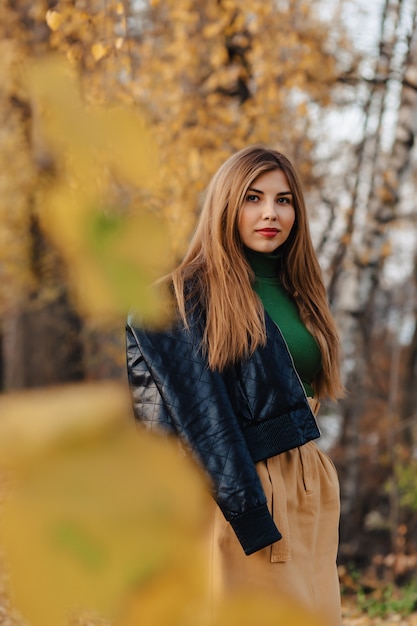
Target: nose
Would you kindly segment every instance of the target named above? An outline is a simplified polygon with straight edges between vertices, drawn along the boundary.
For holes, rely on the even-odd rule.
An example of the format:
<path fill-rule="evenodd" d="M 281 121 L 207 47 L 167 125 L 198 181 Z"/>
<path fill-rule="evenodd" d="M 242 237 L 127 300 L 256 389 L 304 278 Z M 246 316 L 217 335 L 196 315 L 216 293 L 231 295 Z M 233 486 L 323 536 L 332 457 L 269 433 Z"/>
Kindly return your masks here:
<path fill-rule="evenodd" d="M 274 200 L 271 200 L 264 203 L 263 219 L 274 221 L 277 219 L 277 209 L 276 204 Z"/>

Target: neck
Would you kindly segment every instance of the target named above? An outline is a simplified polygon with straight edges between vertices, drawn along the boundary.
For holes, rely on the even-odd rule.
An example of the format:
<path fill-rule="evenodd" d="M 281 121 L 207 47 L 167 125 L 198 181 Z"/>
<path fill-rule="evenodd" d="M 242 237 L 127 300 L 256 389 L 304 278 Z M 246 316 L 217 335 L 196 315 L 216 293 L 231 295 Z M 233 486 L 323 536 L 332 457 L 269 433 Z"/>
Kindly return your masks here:
<path fill-rule="evenodd" d="M 280 248 L 271 253 L 263 253 L 252 250 L 246 247 L 244 247 L 245 256 L 256 276 L 271 277 L 279 277 L 282 265 L 282 252 Z"/>

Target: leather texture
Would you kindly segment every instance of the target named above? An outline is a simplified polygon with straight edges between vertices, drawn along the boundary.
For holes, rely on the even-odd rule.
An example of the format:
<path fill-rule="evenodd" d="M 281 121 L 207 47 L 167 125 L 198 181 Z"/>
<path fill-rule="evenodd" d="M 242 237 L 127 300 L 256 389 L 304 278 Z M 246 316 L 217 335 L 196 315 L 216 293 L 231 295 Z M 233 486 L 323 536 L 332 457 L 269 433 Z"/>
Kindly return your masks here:
<path fill-rule="evenodd" d="M 131 318 L 127 325 L 127 365 L 135 418 L 150 428 L 164 431 L 181 439 L 191 451 L 210 478 L 214 497 L 226 518 L 231 524 L 247 555 L 281 539 L 280 534 L 269 512 L 265 495 L 255 467 L 255 462 L 301 445 L 320 436 L 317 424 L 281 333 L 272 320 L 266 315 L 267 345 L 256 350 L 252 357 L 221 373 L 209 369 L 201 348 L 201 334 L 196 323 L 188 330 L 179 323 L 169 330 L 155 332 L 138 327 Z M 256 455 L 253 448 L 252 441 L 256 441 Z"/>

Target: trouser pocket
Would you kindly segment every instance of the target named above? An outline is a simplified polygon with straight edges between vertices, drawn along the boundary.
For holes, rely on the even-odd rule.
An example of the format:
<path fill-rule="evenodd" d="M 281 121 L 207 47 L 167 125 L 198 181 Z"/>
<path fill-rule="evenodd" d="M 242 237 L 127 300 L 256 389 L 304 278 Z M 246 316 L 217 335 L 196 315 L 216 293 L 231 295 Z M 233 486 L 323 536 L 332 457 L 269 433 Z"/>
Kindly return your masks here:
<path fill-rule="evenodd" d="M 291 559 L 291 541 L 287 507 L 287 488 L 282 471 L 280 455 L 277 455 L 266 460 L 266 469 L 270 486 L 271 515 L 282 536 L 280 540 L 271 545 L 270 560 L 273 563 L 285 562 Z"/>
<path fill-rule="evenodd" d="M 311 464 L 311 450 L 308 448 L 309 444 L 305 444 L 305 445 L 298 448 L 300 459 L 301 470 L 303 483 L 306 494 L 312 494 L 314 491 L 314 479 Z"/>

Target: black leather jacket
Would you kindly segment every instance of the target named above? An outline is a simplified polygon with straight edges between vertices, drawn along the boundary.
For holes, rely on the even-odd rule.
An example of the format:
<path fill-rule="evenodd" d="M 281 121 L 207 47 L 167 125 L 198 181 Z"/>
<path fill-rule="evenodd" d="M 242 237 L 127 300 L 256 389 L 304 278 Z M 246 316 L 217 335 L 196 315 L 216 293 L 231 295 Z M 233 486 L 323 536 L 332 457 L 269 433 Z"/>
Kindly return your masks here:
<path fill-rule="evenodd" d="M 280 534 L 267 507 L 266 497 L 255 467 L 256 462 L 304 444 L 321 436 L 281 332 L 266 314 L 267 345 L 257 349 L 252 357 L 221 373 L 210 370 L 200 348 L 201 336 L 196 326 L 188 331 L 180 323 L 172 329 L 162 332 L 153 332 L 137 327 L 131 319 L 127 325 L 127 364 L 135 417 L 149 427 L 163 429 L 179 437 L 194 454 L 210 478 L 215 500 L 232 526 L 246 554 L 250 554 L 280 539 Z"/>

